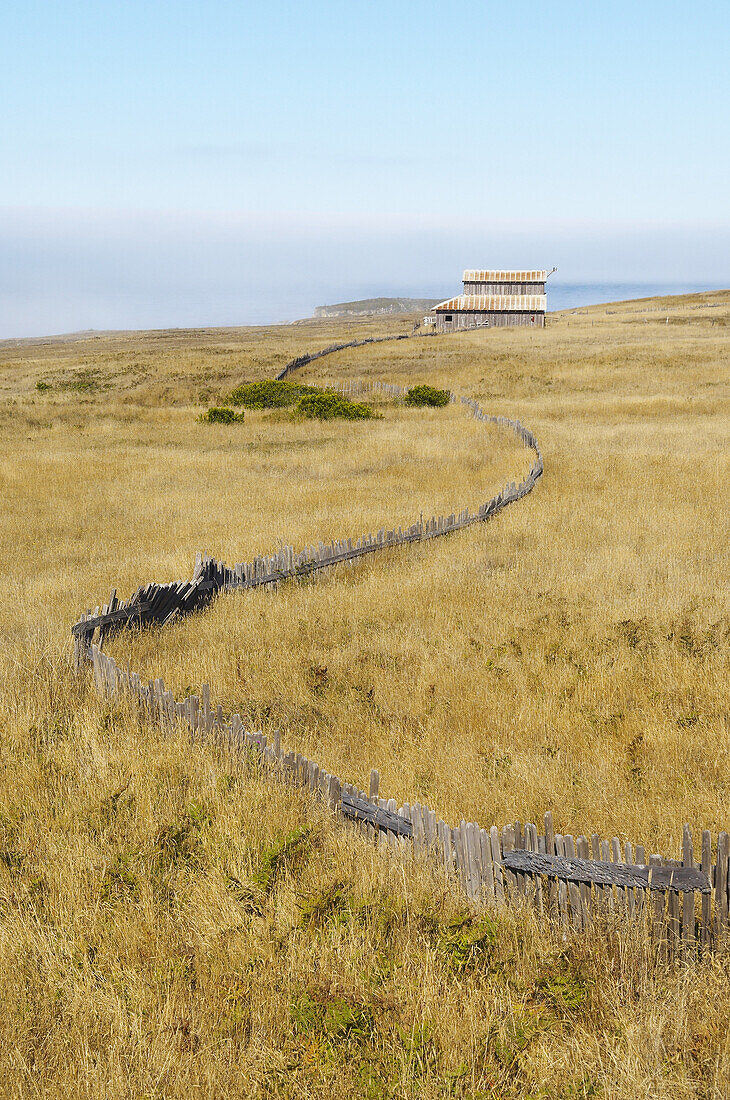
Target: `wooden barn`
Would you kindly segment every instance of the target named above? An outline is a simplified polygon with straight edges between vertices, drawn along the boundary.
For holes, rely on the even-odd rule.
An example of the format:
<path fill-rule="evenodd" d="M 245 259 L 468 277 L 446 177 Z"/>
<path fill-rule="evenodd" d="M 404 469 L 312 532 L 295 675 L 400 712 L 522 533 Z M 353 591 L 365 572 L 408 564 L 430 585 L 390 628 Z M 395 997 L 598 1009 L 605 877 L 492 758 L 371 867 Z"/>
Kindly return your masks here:
<path fill-rule="evenodd" d="M 434 324 L 437 331 L 454 331 L 462 329 L 481 327 L 523 326 L 544 327 L 546 307 L 545 283 L 550 273 L 544 270 L 522 271 L 466 270 L 463 275 L 463 293 L 436 305 L 427 320 Z"/>

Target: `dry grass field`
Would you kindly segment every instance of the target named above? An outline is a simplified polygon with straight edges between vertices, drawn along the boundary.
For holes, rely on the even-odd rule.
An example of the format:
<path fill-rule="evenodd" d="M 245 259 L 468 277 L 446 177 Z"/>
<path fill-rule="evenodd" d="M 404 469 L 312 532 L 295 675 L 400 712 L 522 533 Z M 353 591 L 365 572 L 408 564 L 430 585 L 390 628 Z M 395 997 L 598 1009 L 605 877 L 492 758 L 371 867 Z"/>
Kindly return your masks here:
<path fill-rule="evenodd" d="M 688 968 L 651 965 L 632 934 L 559 940 L 523 916 L 469 915 L 447 883 L 385 860 L 302 798 L 104 705 L 71 672 L 69 627 L 79 611 L 145 582 L 189 577 L 197 549 L 232 562 L 291 543 L 351 535 L 477 504 L 526 472 L 531 459 L 504 430 L 478 428 L 457 407 L 423 411 L 381 403 L 382 421 L 292 423 L 284 413 L 247 412 L 243 425 L 203 425 L 195 416 L 240 382 L 271 376 L 292 356 L 344 339 L 410 330 L 407 318 L 260 329 L 118 334 L 0 344 L 0 552 L 4 561 L 0 661 L 0 1095 L 18 1097 L 318 1097 L 723 1098 L 730 1094 L 730 1005 L 725 954 Z M 117 637 L 112 652 L 182 693 L 208 680 L 214 700 L 354 782 L 378 766 L 385 795 L 426 801 L 446 819 L 535 820 L 550 808 L 561 832 L 614 834 L 670 856 L 677 851 L 683 822 L 717 831 L 730 821 L 730 549 L 730 292 L 585 309 L 555 316 L 544 331 L 499 330 L 375 345 L 338 353 L 301 371 L 304 382 L 356 377 L 447 386 L 533 428 L 544 451 L 545 475 L 531 496 L 486 524 L 429 544 L 388 552 L 311 582 L 222 597 L 204 614 L 166 630 Z"/>

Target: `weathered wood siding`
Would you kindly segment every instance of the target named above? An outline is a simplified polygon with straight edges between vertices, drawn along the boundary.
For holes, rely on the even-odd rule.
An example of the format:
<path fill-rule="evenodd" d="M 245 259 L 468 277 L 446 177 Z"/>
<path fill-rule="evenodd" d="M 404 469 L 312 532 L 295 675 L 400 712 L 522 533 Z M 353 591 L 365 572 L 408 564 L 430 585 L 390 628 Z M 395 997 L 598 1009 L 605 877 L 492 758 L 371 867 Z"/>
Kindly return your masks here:
<path fill-rule="evenodd" d="M 527 283 L 513 282 L 486 282 L 464 281 L 463 286 L 463 293 L 467 295 L 495 294 L 499 295 L 514 294 L 545 294 L 545 282 L 531 282 Z"/>
<path fill-rule="evenodd" d="M 545 326 L 545 313 L 540 311 L 498 311 L 488 312 L 466 311 L 454 311 L 448 313 L 436 311 L 436 331 L 445 332 L 481 327 L 499 327 L 522 326 L 540 328 Z M 452 320 L 448 321 L 449 316 Z"/>

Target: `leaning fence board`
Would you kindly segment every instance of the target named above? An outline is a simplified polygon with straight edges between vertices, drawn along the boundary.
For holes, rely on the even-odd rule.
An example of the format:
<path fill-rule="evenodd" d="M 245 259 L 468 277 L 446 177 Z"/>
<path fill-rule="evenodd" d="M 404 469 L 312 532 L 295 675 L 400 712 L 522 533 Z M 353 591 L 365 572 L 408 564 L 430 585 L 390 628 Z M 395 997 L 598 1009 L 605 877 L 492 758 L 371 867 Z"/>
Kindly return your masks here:
<path fill-rule="evenodd" d="M 518 883 L 517 876 L 513 873 L 505 857 L 514 850 L 515 839 L 514 834 L 514 825 L 505 825 L 502 831 L 502 860 L 503 872 L 505 883 L 508 889 L 507 894 L 508 900 L 513 900 L 517 897 Z"/>
<path fill-rule="evenodd" d="M 488 901 L 495 901 L 494 867 L 492 856 L 490 833 L 487 830 L 482 828 L 479 833 L 483 873 L 482 888 L 485 896 Z"/>
<path fill-rule="evenodd" d="M 659 953 L 662 953 L 666 944 L 666 929 L 665 916 L 667 907 L 666 900 L 666 891 L 662 892 L 653 892 L 652 899 L 653 920 L 652 931 L 653 938 L 657 945 Z M 663 869 L 661 857 L 654 853 L 649 856 L 649 865 L 651 873 L 656 873 Z"/>
<path fill-rule="evenodd" d="M 681 925 L 680 927 L 680 916 L 679 893 L 674 890 L 667 891 L 667 906 L 668 910 L 667 929 L 667 948 L 669 957 L 673 958 L 677 956 L 679 950 Z M 694 895 L 684 894 L 686 898 Z"/>
<path fill-rule="evenodd" d="M 566 858 L 519 850 L 504 852 L 502 859 L 503 865 L 514 872 L 518 871 L 548 875 L 570 883 L 592 883 L 625 887 L 636 887 L 658 891 L 674 890 L 683 891 L 697 890 L 709 894 L 710 888 L 708 877 L 701 871 L 695 868 L 632 865 L 597 862 L 575 857 Z"/>

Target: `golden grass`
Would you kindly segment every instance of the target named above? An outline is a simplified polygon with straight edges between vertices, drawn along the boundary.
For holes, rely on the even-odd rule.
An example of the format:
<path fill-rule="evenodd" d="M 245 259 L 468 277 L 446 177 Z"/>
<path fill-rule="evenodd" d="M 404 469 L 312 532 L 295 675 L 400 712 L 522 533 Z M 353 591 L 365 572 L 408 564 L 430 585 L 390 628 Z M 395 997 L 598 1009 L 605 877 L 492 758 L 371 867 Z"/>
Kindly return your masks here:
<path fill-rule="evenodd" d="M 69 626 L 78 611 L 143 582 L 188 576 L 196 549 L 234 562 L 289 542 L 343 536 L 477 503 L 525 472 L 531 459 L 505 432 L 477 428 L 459 410 L 385 410 L 384 421 L 299 426 L 278 415 L 246 413 L 246 424 L 225 429 L 195 423 L 198 397 L 212 403 L 235 383 L 273 374 L 291 356 L 342 338 L 402 330 L 409 322 L 382 320 L 207 333 L 121 334 L 76 340 L 0 344 L 0 400 L 3 586 L 0 664 L 0 948 L 3 982 L 0 1095 L 65 1097 L 316 1096 L 725 1097 L 730 1090 L 726 956 L 685 971 L 647 967 L 631 937 L 557 942 L 525 917 L 469 918 L 447 888 L 413 869 L 390 865 L 298 797 L 110 710 L 70 676 Z M 377 765 L 384 794 L 425 800 L 447 817 L 500 822 L 554 811 L 558 830 L 615 834 L 673 855 L 683 821 L 716 830 L 728 824 L 728 428 L 727 330 L 730 294 L 586 309 L 554 318 L 544 332 L 494 331 L 344 351 L 301 372 L 307 380 L 360 376 L 449 386 L 531 426 L 542 444 L 547 472 L 534 493 L 490 523 L 430 544 L 390 552 L 307 584 L 221 598 L 208 612 L 170 629 L 114 642 L 138 671 L 161 674 L 180 693 L 208 679 L 214 698 L 353 781 Z"/>

